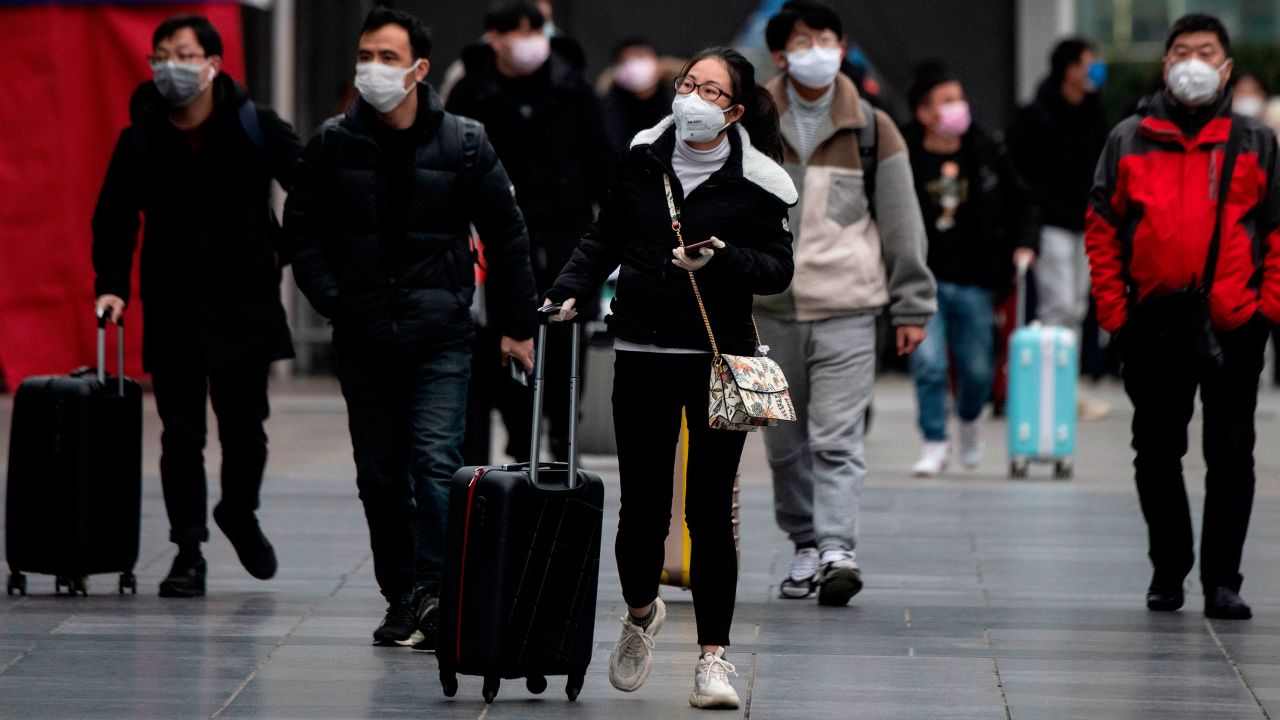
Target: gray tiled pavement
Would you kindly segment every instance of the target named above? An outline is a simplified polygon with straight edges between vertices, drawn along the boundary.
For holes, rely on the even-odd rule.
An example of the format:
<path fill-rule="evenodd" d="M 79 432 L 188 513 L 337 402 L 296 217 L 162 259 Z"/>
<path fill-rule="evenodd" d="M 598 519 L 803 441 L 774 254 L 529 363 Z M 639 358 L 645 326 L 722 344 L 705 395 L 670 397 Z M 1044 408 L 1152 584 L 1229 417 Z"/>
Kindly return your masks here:
<path fill-rule="evenodd" d="M 768 475 L 758 437 L 750 441 L 744 465 L 743 565 L 732 653 L 745 706 L 738 716 L 758 718 L 1261 718 L 1280 713 L 1280 394 L 1266 392 L 1259 413 L 1259 492 L 1246 559 L 1246 593 L 1259 617 L 1248 623 L 1205 622 L 1195 587 L 1186 610 L 1175 615 L 1149 615 L 1140 602 L 1148 578 L 1144 530 L 1128 476 L 1127 405 L 1112 386 L 1098 390 L 1118 406 L 1112 420 L 1081 426 L 1082 453 L 1074 482 L 1050 482 L 1043 467 L 1030 482 L 1003 479 L 1003 425 L 987 423 L 988 457 L 982 468 L 930 481 L 910 479 L 905 471 L 917 449 L 911 388 L 900 378 L 879 384 L 859 553 L 868 587 L 847 609 L 827 609 L 774 597 L 789 550 L 772 520 Z M 279 577 L 265 584 L 248 578 L 217 531 L 209 546 L 210 596 L 196 601 L 160 600 L 154 591 L 171 558 L 156 469 L 158 425 L 149 404 L 140 595 L 117 597 L 110 576 L 93 577 L 88 599 L 54 598 L 51 577 L 32 577 L 29 598 L 0 598 L 0 718 L 322 718 L 403 717 L 456 718 L 673 718 L 694 716 L 686 703 L 695 656 L 688 594 L 670 590 L 671 618 L 660 639 L 653 676 L 639 692 L 627 696 L 611 689 L 603 667 L 622 611 L 612 558 L 603 563 L 594 664 L 579 703 L 567 704 L 557 683 L 541 698 L 508 681 L 494 706 L 484 709 L 478 679 L 464 678 L 457 699 L 441 696 L 431 654 L 369 647 L 369 635 L 383 611 L 373 580 L 364 521 L 354 490 L 343 406 L 332 385 L 299 383 L 275 386 L 271 460 L 262 516 L 283 561 Z M 10 400 L 0 397 L 0 457 L 6 457 Z M 586 459 L 615 488 L 616 470 L 608 457 Z M 1200 454 L 1193 453 L 1187 462 L 1199 507 Z M 217 468 L 216 442 L 208 462 Z"/>

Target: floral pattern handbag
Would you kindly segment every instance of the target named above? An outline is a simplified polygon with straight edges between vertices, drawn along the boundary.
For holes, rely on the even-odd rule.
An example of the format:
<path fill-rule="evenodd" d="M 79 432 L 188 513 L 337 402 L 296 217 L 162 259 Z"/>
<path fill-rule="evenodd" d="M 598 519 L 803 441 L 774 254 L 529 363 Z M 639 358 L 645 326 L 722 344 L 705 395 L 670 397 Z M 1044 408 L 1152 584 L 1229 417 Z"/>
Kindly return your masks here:
<path fill-rule="evenodd" d="M 759 356 L 724 355 L 720 353 L 694 273 L 688 273 L 713 352 L 709 389 L 708 420 L 710 428 L 738 431 L 754 431 L 759 427 L 776 425 L 780 421 L 796 421 L 796 416 L 787 381 L 779 365 L 765 356 L 770 349 L 761 342 L 758 325 L 753 318 Z M 669 177 L 664 173 L 663 180 L 673 229 L 681 248 L 686 247 Z"/>

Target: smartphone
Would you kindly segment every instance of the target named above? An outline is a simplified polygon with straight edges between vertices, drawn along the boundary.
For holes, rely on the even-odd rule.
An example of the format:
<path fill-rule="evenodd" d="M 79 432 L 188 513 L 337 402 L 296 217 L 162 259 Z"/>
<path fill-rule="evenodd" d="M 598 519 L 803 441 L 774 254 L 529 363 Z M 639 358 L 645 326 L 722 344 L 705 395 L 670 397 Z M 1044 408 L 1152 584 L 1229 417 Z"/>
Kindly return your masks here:
<path fill-rule="evenodd" d="M 715 239 L 709 239 L 701 242 L 686 245 L 685 248 L 686 254 L 695 257 L 702 255 L 702 250 L 705 248 L 712 248 Z"/>
<path fill-rule="evenodd" d="M 526 374 L 520 361 L 513 357 L 508 357 L 508 365 L 512 380 L 523 386 L 527 387 L 529 383 L 527 374 Z"/>

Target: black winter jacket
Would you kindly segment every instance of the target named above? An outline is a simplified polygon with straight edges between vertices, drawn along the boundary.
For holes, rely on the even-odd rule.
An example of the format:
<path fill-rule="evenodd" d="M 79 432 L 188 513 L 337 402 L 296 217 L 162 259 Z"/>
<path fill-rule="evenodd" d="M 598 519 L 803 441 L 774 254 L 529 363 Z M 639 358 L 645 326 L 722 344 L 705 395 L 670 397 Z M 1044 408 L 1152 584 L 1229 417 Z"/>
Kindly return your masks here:
<path fill-rule="evenodd" d="M 982 285 L 999 293 L 1009 291 L 1012 277 L 1012 254 L 1015 248 L 1023 247 L 1039 251 L 1039 226 L 1035 224 L 1034 199 L 1014 168 L 1005 148 L 998 143 L 977 124 L 973 124 L 961 139 L 961 154 L 969 171 L 970 202 L 976 202 L 974 217 L 982 244 L 982 263 L 987 273 Z M 924 151 L 924 127 L 914 121 L 901 129 L 913 161 Z M 926 179 L 917 175 L 915 179 L 917 195 L 924 198 Z M 946 276 L 945 269 L 930 267 L 937 275 Z"/>
<path fill-rule="evenodd" d="M 296 282 L 316 310 L 333 321 L 336 343 L 345 348 L 379 353 L 414 354 L 469 340 L 475 331 L 470 309 L 476 284 L 468 228 L 473 222 L 486 243 L 488 308 L 500 333 L 519 340 L 532 336 L 535 293 L 529 261 L 527 232 L 506 174 L 479 124 L 445 112 L 430 85 L 418 85 L 419 116 L 412 131 L 420 134 L 413 157 L 386 157 L 376 138 L 383 121 L 363 99 L 357 99 L 346 114 L 329 119 L 309 142 L 300 161 L 285 212 L 285 234 L 292 249 Z M 411 175 L 402 228 L 389 217 L 390 195 L 388 176 Z"/>
<path fill-rule="evenodd" d="M 251 138 L 238 113 L 249 98 L 244 89 L 224 74 L 214 78 L 214 112 L 194 136 L 198 148 L 168 120 L 169 107 L 150 81 L 141 85 L 131 98 L 131 125 L 120 133 L 104 180 L 92 222 L 96 293 L 130 298 L 131 268 L 141 219 L 145 217 L 139 287 L 144 324 L 143 357 L 147 371 L 178 368 L 217 369 L 265 363 L 294 356 L 290 336 L 280 297 L 280 273 L 273 253 L 279 252 L 279 227 L 271 210 L 270 185 L 273 178 L 288 188 L 302 145 L 291 127 L 270 110 L 257 106 L 256 115 L 261 132 L 261 146 Z"/>
<path fill-rule="evenodd" d="M 1096 166 L 1109 133 L 1109 127 L 1100 101 L 1096 94 L 1089 94 L 1079 106 L 1069 104 L 1052 82 L 1046 80 L 1040 87 L 1035 100 L 1019 110 L 1007 134 L 1007 144 L 1016 168 L 1034 196 L 1039 225 L 1049 225 L 1082 233 Z"/>
<path fill-rule="evenodd" d="M 549 287 L 594 216 L 594 206 L 605 187 L 611 156 L 598 97 L 577 68 L 554 52 L 542 68 L 526 78 L 505 78 L 498 72 L 494 52 L 486 44 L 467 47 L 462 56 L 466 74 L 449 93 L 447 111 L 481 122 L 512 182 L 530 233 L 533 264 L 540 290 Z"/>
<path fill-rule="evenodd" d="M 752 321 L 753 295 L 777 294 L 787 290 L 794 272 L 787 208 L 797 202 L 796 190 L 785 170 L 745 142 L 746 132 L 730 130 L 731 154 L 725 165 L 685 198 L 670 162 L 676 140 L 670 117 L 657 126 L 636 136 L 595 222 L 584 237 L 547 296 L 557 303 L 571 297 L 587 302 L 616 267 L 622 266 L 608 324 L 616 337 L 634 343 L 710 351 L 710 343 L 686 272 L 672 264 L 672 250 L 677 247 L 662 180 L 664 172 L 670 177 L 687 245 L 715 236 L 727 244 L 695 275 L 721 352 L 752 356 L 756 346 Z"/>

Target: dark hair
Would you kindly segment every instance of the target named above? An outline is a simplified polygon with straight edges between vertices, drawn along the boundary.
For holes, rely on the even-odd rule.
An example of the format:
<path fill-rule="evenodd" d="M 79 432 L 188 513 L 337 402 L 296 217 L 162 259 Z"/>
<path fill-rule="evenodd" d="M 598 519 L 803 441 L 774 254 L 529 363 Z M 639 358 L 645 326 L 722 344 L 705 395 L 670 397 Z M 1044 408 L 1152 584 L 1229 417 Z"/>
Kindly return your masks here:
<path fill-rule="evenodd" d="M 406 30 L 414 58 L 428 58 L 432 47 L 432 41 L 429 33 L 425 26 L 414 16 L 405 12 L 382 6 L 375 6 L 367 15 L 360 34 L 372 32 L 389 25 L 395 24 Z"/>
<path fill-rule="evenodd" d="M 652 51 L 657 55 L 657 49 L 653 43 L 642 37 L 636 36 L 625 38 L 613 46 L 612 57 L 616 62 L 624 51 L 634 48 L 643 48 Z"/>
<path fill-rule="evenodd" d="M 152 44 L 153 49 L 162 41 L 171 38 L 180 30 L 184 28 L 192 29 L 199 43 L 207 56 L 221 56 L 223 52 L 223 44 L 220 34 L 208 19 L 204 16 L 192 14 L 183 14 L 171 17 L 162 22 L 153 33 Z"/>
<path fill-rule="evenodd" d="M 1087 40 L 1077 37 L 1063 39 L 1057 43 L 1050 55 L 1050 81 L 1056 85 L 1060 85 L 1063 81 L 1068 68 L 1080 61 L 1083 54 L 1087 51 L 1093 50 L 1094 46 Z"/>
<path fill-rule="evenodd" d="M 523 20 L 528 20 L 529 24 L 532 29 L 542 28 L 545 22 L 543 14 L 535 4 L 526 0 L 504 0 L 491 5 L 484 19 L 484 30 L 505 33 L 519 28 Z"/>
<path fill-rule="evenodd" d="M 705 59 L 716 58 L 725 65 L 732 83 L 730 94 L 734 103 L 744 106 L 744 113 L 739 122 L 747 132 L 754 147 L 776 161 L 781 162 L 782 152 L 778 109 L 769 91 L 756 84 L 754 66 L 738 51 L 725 47 L 713 47 L 697 53 L 685 64 L 680 73 L 681 77 L 685 76 L 696 64 Z"/>
<path fill-rule="evenodd" d="M 1182 35 L 1198 32 L 1211 32 L 1216 34 L 1226 55 L 1230 56 L 1230 40 L 1225 26 L 1215 17 L 1206 14 L 1192 13 L 1179 18 L 1173 25 L 1166 41 L 1165 52 L 1169 51 L 1178 37 Z"/>
<path fill-rule="evenodd" d="M 783 51 L 798 21 L 816 30 L 832 30 L 838 37 L 843 38 L 843 29 L 841 17 L 827 4 L 813 0 L 790 0 L 785 3 L 777 14 L 769 20 L 765 32 L 766 43 L 770 51 Z"/>
<path fill-rule="evenodd" d="M 908 89 L 907 97 L 910 108 L 913 112 L 921 106 L 929 97 L 933 89 L 948 82 L 959 81 L 959 77 L 954 73 L 940 60 L 933 59 L 924 61 L 915 66 L 912 71 L 912 82 Z"/>

